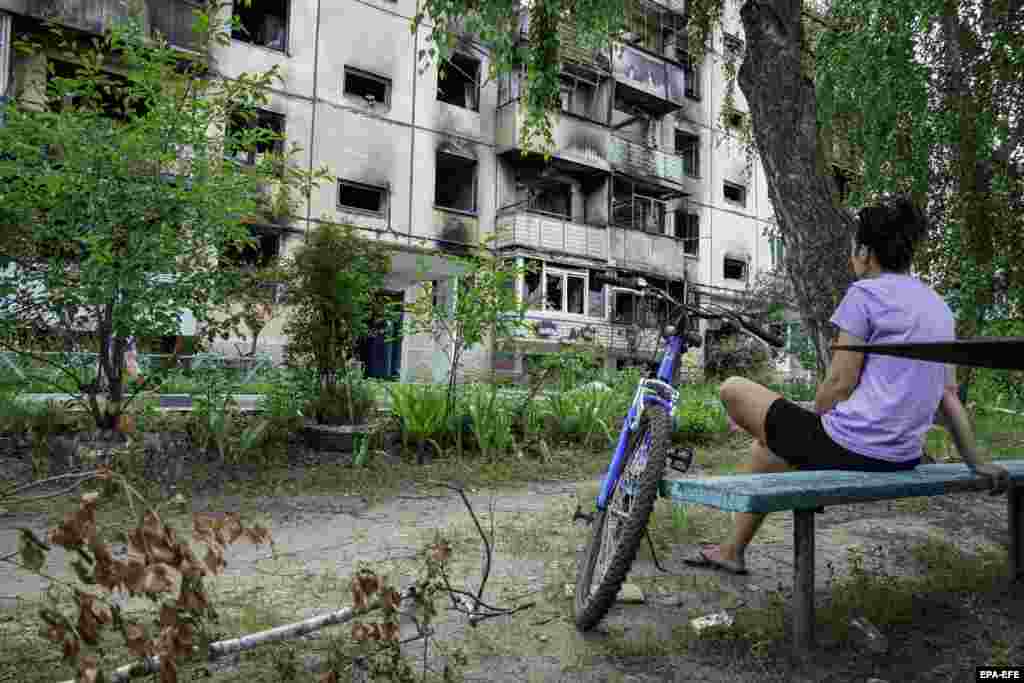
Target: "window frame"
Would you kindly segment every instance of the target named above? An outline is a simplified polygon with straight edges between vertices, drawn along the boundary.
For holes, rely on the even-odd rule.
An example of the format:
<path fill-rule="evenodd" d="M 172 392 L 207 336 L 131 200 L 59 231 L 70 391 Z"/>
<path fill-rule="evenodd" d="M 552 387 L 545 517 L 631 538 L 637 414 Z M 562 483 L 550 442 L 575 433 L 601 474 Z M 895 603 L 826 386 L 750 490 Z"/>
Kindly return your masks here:
<path fill-rule="evenodd" d="M 476 64 L 476 72 L 473 80 L 474 92 L 474 101 L 473 106 L 467 106 L 461 105 L 445 100 L 440 97 L 441 89 L 441 78 L 439 72 L 435 93 L 435 99 L 440 102 L 456 107 L 479 113 L 480 109 L 481 83 L 481 73 L 483 69 L 483 59 L 466 53 L 461 51 L 452 52 L 451 58 L 445 61 L 454 66 L 454 58 L 473 60 Z M 456 67 L 455 72 L 464 76 L 464 70 L 460 67 Z"/>
<path fill-rule="evenodd" d="M 438 209 L 448 211 L 452 211 L 474 216 L 478 216 L 479 212 L 478 197 L 480 164 L 478 160 L 467 157 L 438 150 L 434 153 L 435 161 L 435 176 L 434 183 L 435 189 L 433 201 L 433 206 Z M 461 160 L 473 168 L 472 198 L 472 209 L 463 209 L 456 207 L 446 206 L 438 203 L 437 190 L 438 192 L 438 176 L 437 172 L 438 164 L 438 160 L 441 155 Z"/>
<path fill-rule="evenodd" d="M 740 282 L 745 282 L 749 280 L 749 262 L 738 258 L 727 256 L 723 256 L 723 280 L 730 280 Z M 735 264 L 741 264 L 742 268 L 742 276 L 738 278 L 730 277 L 726 275 L 727 269 L 727 262 L 731 262 Z"/>
<path fill-rule="evenodd" d="M 355 213 L 377 217 L 384 217 L 387 212 L 390 192 L 388 187 L 383 186 L 379 186 L 343 178 L 338 178 L 336 185 L 337 191 L 336 202 L 336 206 L 339 211 Z M 381 208 L 377 211 L 342 204 L 341 199 L 341 190 L 343 184 L 349 186 L 362 190 L 369 190 L 379 192 L 381 197 Z"/>
<path fill-rule="evenodd" d="M 248 129 L 267 127 L 261 125 L 261 119 L 266 116 L 280 121 L 280 139 L 273 141 L 273 146 L 269 153 L 283 154 L 284 150 L 287 131 L 287 115 L 261 107 L 252 107 L 256 119 L 246 124 Z M 245 166 L 251 167 L 256 165 L 256 155 L 260 153 L 258 149 L 250 150 L 237 150 L 231 158 L 236 162 Z M 232 115 L 229 119 L 227 133 L 232 126 L 235 119 Z M 246 159 L 238 158 L 244 154 Z"/>
<path fill-rule="evenodd" d="M 684 209 L 678 209 L 675 213 L 675 229 L 676 233 L 675 238 L 682 243 L 684 255 L 699 258 L 700 254 L 700 214 L 687 211 Z M 686 232 L 692 228 L 696 233 L 692 236 L 687 236 Z M 693 251 L 688 250 L 689 244 L 693 244 Z M 681 225 L 680 222 L 681 217 L 686 219 Z M 691 224 L 690 220 L 691 216 L 693 220 Z"/>
<path fill-rule="evenodd" d="M 283 30 L 284 34 L 282 47 L 278 48 L 256 42 L 250 38 L 246 38 L 236 34 L 234 30 L 231 31 L 231 39 L 278 53 L 287 54 L 290 44 L 290 23 L 292 12 L 292 0 L 283 0 L 284 9 L 283 26 Z M 231 16 L 233 20 L 236 15 L 236 10 L 239 0 L 232 0 L 232 11 Z M 250 6 L 249 10 L 254 9 Z"/>
<path fill-rule="evenodd" d="M 589 317 L 589 273 L 585 270 L 579 271 L 568 268 L 550 267 L 545 263 L 542 274 L 542 299 L 544 306 L 544 312 L 581 317 Z M 568 284 L 570 278 L 577 278 L 582 280 L 582 313 L 574 313 L 569 311 L 569 289 Z M 548 276 L 553 277 L 560 277 L 562 282 L 562 301 L 561 308 L 557 310 L 548 307 Z"/>
<path fill-rule="evenodd" d="M 356 77 L 377 82 L 385 86 L 385 100 L 381 102 L 374 101 L 372 106 L 382 105 L 389 110 L 391 106 L 392 90 L 392 81 L 390 78 L 349 65 L 345 65 L 343 68 L 341 94 L 343 98 L 355 100 L 359 100 L 362 103 L 368 104 L 370 102 L 365 97 L 354 93 L 350 93 L 347 89 L 348 78 L 350 74 Z"/>
<path fill-rule="evenodd" d="M 723 200 L 734 205 L 745 207 L 747 206 L 747 186 L 727 180 L 723 180 L 722 188 L 723 194 Z M 739 200 L 731 199 L 726 194 L 726 188 L 733 188 L 738 189 L 741 193 L 743 197 Z"/>
<path fill-rule="evenodd" d="M 699 134 L 695 134 L 685 130 L 676 128 L 675 133 L 674 145 L 676 155 L 680 157 L 683 161 L 683 171 L 686 176 L 697 179 L 701 178 L 700 171 L 701 154 L 700 153 L 701 139 Z M 687 152 L 686 148 L 679 145 L 681 137 L 692 143 L 692 148 Z M 686 161 L 688 152 L 693 157 L 691 166 L 688 170 Z"/>

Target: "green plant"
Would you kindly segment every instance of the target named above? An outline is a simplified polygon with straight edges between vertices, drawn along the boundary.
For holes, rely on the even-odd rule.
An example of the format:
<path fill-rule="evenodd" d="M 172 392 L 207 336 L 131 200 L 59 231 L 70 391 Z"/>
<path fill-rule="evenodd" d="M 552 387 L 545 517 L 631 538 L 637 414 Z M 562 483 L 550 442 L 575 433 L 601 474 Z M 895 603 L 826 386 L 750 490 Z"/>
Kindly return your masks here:
<path fill-rule="evenodd" d="M 391 408 L 393 413 L 400 421 L 403 445 L 407 450 L 411 440 L 418 448 L 431 441 L 435 448 L 440 452 L 438 441 L 448 424 L 447 411 L 447 394 L 443 387 L 429 384 L 419 385 L 408 385 L 396 384 L 388 387 L 391 400 Z"/>
<path fill-rule="evenodd" d="M 225 267 L 220 256 L 251 240 L 250 229 L 239 219 L 256 211 L 263 181 L 280 176 L 269 161 L 243 166 L 224 159 L 277 135 L 258 125 L 240 134 L 225 125 L 241 102 L 264 104 L 279 69 L 229 80 L 211 77 L 208 46 L 230 39 L 230 29 L 211 19 L 205 6 L 195 11 L 203 48 L 183 58 L 180 50 L 151 35 L 137 15 L 127 18 L 102 37 L 87 42 L 56 26 L 38 45 L 18 40 L 19 53 L 43 55 L 58 43 L 77 56 L 75 72 L 46 78 L 48 106 L 18 98 L 3 107 L 4 125 L 0 127 L 0 185 L 5 189 L 0 208 L 0 250 L 8 267 L 0 268 L 0 296 L 8 305 L 0 319 L 0 346 L 32 359 L 53 372 L 45 378 L 54 389 L 73 392 L 100 429 L 112 429 L 137 394 L 153 384 L 152 374 L 130 389 L 124 369 L 129 339 L 179 334 L 181 311 L 188 310 L 208 336 L 225 334 L 237 325 L 229 294 L 238 287 L 238 270 Z M 28 344 L 15 343 L 28 330 L 45 330 L 66 348 L 96 352 L 97 360 L 86 372 L 71 355 L 43 355 L 35 338 Z M 300 171 L 302 190 L 310 189 L 324 175 Z M 116 62 L 117 77 L 108 70 Z"/>
<path fill-rule="evenodd" d="M 456 386 L 464 353 L 482 343 L 488 336 L 493 340 L 508 339 L 525 326 L 524 316 L 527 302 L 519 300 L 515 285 L 523 269 L 515 265 L 513 261 L 493 256 L 483 243 L 474 253 L 466 256 L 447 258 L 462 269 L 462 275 L 446 283 L 428 282 L 414 301 L 404 307 L 406 334 L 430 334 L 448 357 L 446 414 L 451 415 L 454 411 L 456 399 Z M 421 274 L 425 275 L 425 265 L 421 264 Z"/>
<path fill-rule="evenodd" d="M 512 428 L 512 412 L 504 400 L 499 397 L 497 385 L 484 385 L 471 390 L 467 398 L 468 412 L 471 418 L 471 427 L 482 455 L 486 459 L 503 455 L 513 448 L 515 444 Z"/>
<path fill-rule="evenodd" d="M 285 331 L 290 339 L 286 353 L 290 366 L 312 365 L 317 371 L 319 396 L 311 405 L 311 414 L 320 424 L 354 424 L 366 417 L 356 413 L 366 410 L 373 397 L 350 367 L 356 343 L 368 334 L 374 324 L 388 317 L 390 310 L 382 295 L 385 278 L 391 267 L 389 251 L 378 243 L 360 239 L 352 226 L 321 223 L 309 236 L 308 240 L 283 267 L 289 282 L 285 302 L 290 305 Z"/>
<path fill-rule="evenodd" d="M 196 447 L 202 450 L 215 449 L 222 463 L 227 462 L 235 434 L 234 417 L 237 408 L 233 395 L 236 386 L 227 373 L 208 369 L 201 374 L 202 384 L 192 396 L 193 406 L 189 423 L 189 432 Z"/>
<path fill-rule="evenodd" d="M 705 396 L 684 392 L 676 406 L 674 415 L 675 421 L 675 434 L 678 439 L 697 443 L 706 442 L 715 435 L 723 433 L 727 430 L 727 420 L 724 410 L 717 401 L 711 402 Z"/>

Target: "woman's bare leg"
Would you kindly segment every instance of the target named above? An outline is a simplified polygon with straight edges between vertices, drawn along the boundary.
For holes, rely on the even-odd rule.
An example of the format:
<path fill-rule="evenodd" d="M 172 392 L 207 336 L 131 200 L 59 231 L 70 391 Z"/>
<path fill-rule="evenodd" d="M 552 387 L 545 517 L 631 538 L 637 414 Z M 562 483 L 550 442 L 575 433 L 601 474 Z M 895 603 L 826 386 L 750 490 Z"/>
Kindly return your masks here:
<path fill-rule="evenodd" d="M 754 437 L 750 461 L 746 469 L 751 473 L 787 472 L 791 467 L 787 462 L 773 454 L 767 446 L 764 428 L 765 420 L 769 407 L 780 395 L 752 381 L 738 377 L 730 377 L 720 387 L 720 396 L 730 417 L 742 428 Z M 736 513 L 734 533 L 731 542 L 723 544 L 717 548 L 704 551 L 707 555 L 743 564 L 746 549 L 764 520 L 766 514 Z"/>

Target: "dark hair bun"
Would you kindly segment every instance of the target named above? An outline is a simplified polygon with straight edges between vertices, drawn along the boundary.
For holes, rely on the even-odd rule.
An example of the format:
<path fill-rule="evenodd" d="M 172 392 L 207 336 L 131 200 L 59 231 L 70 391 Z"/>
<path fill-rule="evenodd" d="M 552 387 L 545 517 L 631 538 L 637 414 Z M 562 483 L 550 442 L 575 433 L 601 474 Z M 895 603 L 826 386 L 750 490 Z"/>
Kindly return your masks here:
<path fill-rule="evenodd" d="M 877 205 L 865 207 L 858 212 L 857 242 L 868 247 L 876 256 L 882 268 L 889 271 L 904 272 L 909 269 L 917 243 L 926 236 L 928 228 L 927 221 L 923 213 L 908 197 L 899 196 Z"/>

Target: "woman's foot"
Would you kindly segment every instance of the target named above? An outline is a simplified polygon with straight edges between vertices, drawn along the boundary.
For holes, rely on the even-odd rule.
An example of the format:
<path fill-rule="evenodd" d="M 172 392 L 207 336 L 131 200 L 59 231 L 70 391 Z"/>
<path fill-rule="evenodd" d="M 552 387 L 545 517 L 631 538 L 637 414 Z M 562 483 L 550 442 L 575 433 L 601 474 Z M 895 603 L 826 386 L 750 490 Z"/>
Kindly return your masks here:
<path fill-rule="evenodd" d="M 687 565 L 724 571 L 738 575 L 744 575 L 748 574 L 743 558 L 728 547 L 729 546 L 705 546 L 696 556 L 683 560 Z"/>

